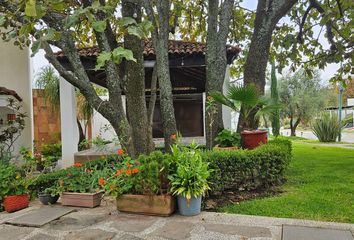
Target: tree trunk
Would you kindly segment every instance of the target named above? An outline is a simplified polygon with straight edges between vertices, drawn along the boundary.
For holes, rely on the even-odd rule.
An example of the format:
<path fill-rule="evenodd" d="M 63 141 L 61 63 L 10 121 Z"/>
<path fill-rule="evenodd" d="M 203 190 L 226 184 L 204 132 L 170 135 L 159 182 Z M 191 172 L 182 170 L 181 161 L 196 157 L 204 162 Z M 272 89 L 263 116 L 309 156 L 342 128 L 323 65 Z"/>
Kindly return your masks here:
<path fill-rule="evenodd" d="M 294 124 L 293 123 L 293 119 L 291 118 L 290 122 L 291 136 L 296 136 L 296 130 L 301 120 L 301 119 L 299 116 L 298 118 Z"/>
<path fill-rule="evenodd" d="M 169 24 L 171 3 L 170 0 L 158 0 L 156 3 L 157 14 L 155 16 L 151 1 L 145 0 L 144 2 L 144 6 L 151 22 L 154 24 L 154 29 L 152 33 L 152 39 L 155 50 L 156 58 L 156 65 L 157 75 L 160 91 L 160 98 L 161 114 L 163 122 L 165 149 L 166 151 L 170 151 L 170 147 L 175 141 L 175 139 L 170 137 L 177 133 L 177 129 L 174 111 L 173 101 L 172 86 L 170 79 L 169 61 L 168 52 Z"/>
<path fill-rule="evenodd" d="M 77 124 L 79 133 L 79 139 L 78 146 L 80 146 L 80 143 L 84 141 L 86 138 L 84 132 L 84 131 L 80 122 L 78 118 L 75 120 L 77 120 Z"/>
<path fill-rule="evenodd" d="M 254 84 L 257 88 L 260 94 L 264 95 L 265 83 L 265 75 L 273 33 L 275 26 L 279 21 L 291 8 L 298 0 L 277 0 L 269 1 L 259 0 L 257 7 L 253 33 L 249 50 L 244 68 L 244 85 Z M 239 124 L 239 130 L 242 130 L 245 121 L 248 121 L 250 126 L 256 130 L 258 126 L 258 122 L 255 118 L 256 110 L 246 119 L 240 115 Z"/>
<path fill-rule="evenodd" d="M 147 116 L 147 111 L 145 93 L 145 78 L 143 61 L 143 41 L 134 35 L 126 35 L 124 38 L 124 47 L 132 51 L 137 62 L 129 61 L 125 61 L 126 91 L 126 103 L 128 120 L 131 126 L 132 132 L 133 142 L 136 152 L 131 154 L 135 157 L 142 153 L 147 154 L 153 150 L 151 148 L 152 144 L 152 136 L 147 134 L 149 131 L 149 126 Z M 122 0 L 122 13 L 123 17 L 133 17 L 137 14 L 135 20 L 140 23 L 141 17 L 141 5 L 139 2 L 130 0 Z"/>
<path fill-rule="evenodd" d="M 225 0 L 219 8 L 219 1 L 215 0 L 208 0 L 208 24 L 206 44 L 206 96 L 215 91 L 222 92 L 223 90 L 223 86 L 227 64 L 226 51 L 226 47 L 225 47 L 227 39 L 231 17 L 231 13 L 234 2 L 233 0 Z M 207 148 L 211 149 L 215 144 L 215 138 L 219 131 L 223 129 L 223 125 L 222 108 L 221 104 L 216 104 L 216 111 L 214 111 L 210 108 L 206 110 L 206 117 L 205 121 L 206 131 L 206 140 Z"/>

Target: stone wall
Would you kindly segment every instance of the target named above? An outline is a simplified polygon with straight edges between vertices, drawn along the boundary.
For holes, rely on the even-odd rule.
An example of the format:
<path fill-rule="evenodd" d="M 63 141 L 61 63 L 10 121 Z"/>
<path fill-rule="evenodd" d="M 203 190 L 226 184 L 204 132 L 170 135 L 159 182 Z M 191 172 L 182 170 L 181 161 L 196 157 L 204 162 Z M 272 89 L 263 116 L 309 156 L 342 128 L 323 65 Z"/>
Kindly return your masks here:
<path fill-rule="evenodd" d="M 34 139 L 36 146 L 40 148 L 42 144 L 56 143 L 60 142 L 60 110 L 56 111 L 57 112 L 53 111 L 49 103 L 45 101 L 41 94 L 43 90 L 37 89 L 32 89 L 33 99 L 33 106 L 34 128 Z"/>

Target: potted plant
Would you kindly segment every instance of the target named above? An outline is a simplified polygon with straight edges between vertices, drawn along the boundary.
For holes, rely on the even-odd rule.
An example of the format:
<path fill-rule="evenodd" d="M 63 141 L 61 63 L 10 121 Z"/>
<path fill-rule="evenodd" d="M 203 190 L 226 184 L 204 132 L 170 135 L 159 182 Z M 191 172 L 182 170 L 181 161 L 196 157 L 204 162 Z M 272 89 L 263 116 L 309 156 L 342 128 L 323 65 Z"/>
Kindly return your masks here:
<path fill-rule="evenodd" d="M 102 186 L 108 170 L 103 170 L 89 169 L 82 166 L 81 164 L 77 163 L 72 167 L 68 169 L 65 177 L 60 178 L 56 184 L 51 190 L 52 192 L 61 194 L 61 201 L 62 205 L 71 206 L 83 207 L 87 207 L 91 208 L 99 206 L 104 193 Z"/>
<path fill-rule="evenodd" d="M 170 161 L 170 156 L 159 151 L 155 151 L 148 155 L 142 155 L 136 160 L 131 159 L 130 157 L 126 156 L 122 162 L 118 164 L 118 169 L 112 177 L 108 178 L 105 187 L 107 194 L 116 195 L 117 209 L 123 212 L 152 215 L 165 216 L 170 216 L 175 210 L 175 198 L 169 194 L 169 186 L 167 176 L 168 176 Z"/>
<path fill-rule="evenodd" d="M 0 169 L 0 202 L 2 202 L 4 209 L 9 213 L 17 211 L 29 207 L 29 195 L 28 195 L 26 179 L 24 179 L 19 171 L 17 171 L 15 167 L 9 165 L 1 164 Z"/>
<path fill-rule="evenodd" d="M 56 190 L 56 188 L 46 188 L 43 192 L 39 192 L 38 195 L 38 197 L 40 201 L 43 205 L 55 204 L 58 200 L 60 195 Z"/>
<path fill-rule="evenodd" d="M 259 117 L 263 115 L 272 114 L 281 107 L 278 103 L 274 102 L 272 99 L 264 97 L 259 94 L 257 89 L 254 85 L 240 86 L 234 85 L 230 85 L 227 91 L 226 95 L 219 92 L 214 92 L 210 94 L 214 101 L 215 101 L 229 107 L 233 110 L 240 113 L 242 119 L 248 119 L 252 117 L 252 121 L 243 121 L 241 124 L 242 133 L 241 131 L 241 143 L 242 147 L 248 149 L 252 149 L 258 146 L 263 143 L 267 143 L 267 131 L 254 129 L 255 124 L 252 123 L 257 122 Z"/>
<path fill-rule="evenodd" d="M 171 191 L 177 198 L 178 209 L 180 214 L 186 216 L 191 216 L 199 214 L 201 210 L 201 200 L 206 190 L 210 189 L 207 180 L 210 174 L 208 168 L 208 163 L 204 162 L 202 158 L 201 153 L 196 144 L 192 143 L 189 147 L 181 147 L 177 145 L 172 146 L 172 158 L 175 169 L 169 176 Z"/>
<path fill-rule="evenodd" d="M 217 144 L 215 148 L 215 149 L 220 150 L 237 150 L 240 146 L 240 136 L 239 134 L 235 132 L 231 132 L 231 131 L 227 129 L 222 129 L 224 130 L 220 131 L 215 139 L 215 141 Z"/>

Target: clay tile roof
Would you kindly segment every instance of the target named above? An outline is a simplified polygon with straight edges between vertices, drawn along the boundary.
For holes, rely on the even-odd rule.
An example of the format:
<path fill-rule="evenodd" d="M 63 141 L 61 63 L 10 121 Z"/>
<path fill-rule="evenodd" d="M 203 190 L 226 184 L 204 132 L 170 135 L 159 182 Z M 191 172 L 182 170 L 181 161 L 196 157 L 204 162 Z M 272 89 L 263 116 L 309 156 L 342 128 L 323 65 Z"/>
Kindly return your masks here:
<path fill-rule="evenodd" d="M 18 101 L 22 101 L 22 99 L 16 92 L 16 91 L 8 89 L 4 87 L 0 87 L 0 95 L 7 95 L 15 97 Z"/>
<path fill-rule="evenodd" d="M 175 40 L 169 40 L 169 53 L 172 54 L 190 55 L 193 54 L 205 54 L 206 50 L 206 45 L 203 43 L 195 42 L 191 42 Z M 100 50 L 97 46 L 87 47 L 78 49 L 80 56 L 85 57 L 98 57 Z M 144 42 L 144 51 L 143 53 L 145 57 L 151 55 L 155 55 L 155 50 L 151 41 L 148 40 Z M 237 56 L 241 50 L 238 46 L 226 45 L 227 50 L 227 54 L 230 55 Z M 65 57 L 64 53 L 60 51 L 56 53 L 56 56 L 60 58 Z"/>

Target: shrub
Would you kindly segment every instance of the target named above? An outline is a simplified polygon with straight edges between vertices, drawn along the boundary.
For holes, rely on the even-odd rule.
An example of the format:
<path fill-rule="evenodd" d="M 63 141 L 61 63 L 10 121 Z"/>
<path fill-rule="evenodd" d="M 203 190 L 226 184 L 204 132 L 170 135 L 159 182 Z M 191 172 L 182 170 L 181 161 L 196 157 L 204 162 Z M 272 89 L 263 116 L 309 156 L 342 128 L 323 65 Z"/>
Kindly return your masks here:
<path fill-rule="evenodd" d="M 323 113 L 320 118 L 315 119 L 312 125 L 312 130 L 313 132 L 320 142 L 335 142 L 337 138 L 342 127 L 336 115 L 331 115 L 328 113 Z"/>
<path fill-rule="evenodd" d="M 281 138 L 277 138 L 253 150 L 221 151 L 208 151 L 204 152 L 203 157 L 205 161 L 209 162 L 209 166 L 211 170 L 210 183 L 211 181 L 211 194 L 219 194 L 227 190 L 238 189 L 253 190 L 251 189 L 266 188 L 281 183 L 284 177 L 284 172 L 291 158 L 291 142 Z"/>
<path fill-rule="evenodd" d="M 61 144 L 59 143 L 55 143 L 57 144 L 46 144 L 41 146 L 41 153 L 43 157 L 51 157 L 56 159 L 57 161 L 60 157 L 61 158 L 62 153 L 61 150 Z"/>
<path fill-rule="evenodd" d="M 239 134 L 235 132 L 231 132 L 230 130 L 224 129 L 221 132 L 220 131 L 215 139 L 215 140 L 219 147 L 227 147 L 240 146 L 241 144 L 241 139 L 240 134 Z"/>

